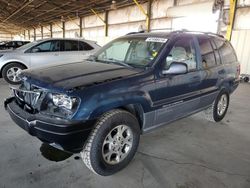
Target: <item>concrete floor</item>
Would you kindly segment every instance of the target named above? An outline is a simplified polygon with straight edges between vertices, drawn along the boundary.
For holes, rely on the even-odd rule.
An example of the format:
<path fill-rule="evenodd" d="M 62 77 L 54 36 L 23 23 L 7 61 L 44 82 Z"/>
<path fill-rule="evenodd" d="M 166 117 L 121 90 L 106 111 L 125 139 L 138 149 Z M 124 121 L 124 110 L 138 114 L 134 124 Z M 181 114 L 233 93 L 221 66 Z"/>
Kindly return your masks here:
<path fill-rule="evenodd" d="M 74 155 L 60 162 L 55 162 L 45 159 L 40 153 L 41 142 L 28 134 L 13 123 L 1 104 L 0 111 L 0 187 L 40 187 L 82 187 L 86 188 L 91 187 L 123 188 L 127 187 L 146 188 L 168 187 L 172 188 L 218 188 L 222 187 L 243 188 L 250 188 L 250 119 L 250 85 L 242 84 L 232 96 L 229 111 L 224 120 L 220 123 L 211 123 L 203 119 L 198 115 L 183 119 L 141 137 L 139 149 L 134 159 L 127 168 L 112 176 L 108 177 L 101 177 L 93 174 L 86 168 L 78 157 L 80 155 Z M 1 80 L 0 83 L 0 100 L 2 104 L 4 99 L 9 95 L 8 85 Z M 52 157 L 56 157 L 57 152 L 48 151 Z"/>

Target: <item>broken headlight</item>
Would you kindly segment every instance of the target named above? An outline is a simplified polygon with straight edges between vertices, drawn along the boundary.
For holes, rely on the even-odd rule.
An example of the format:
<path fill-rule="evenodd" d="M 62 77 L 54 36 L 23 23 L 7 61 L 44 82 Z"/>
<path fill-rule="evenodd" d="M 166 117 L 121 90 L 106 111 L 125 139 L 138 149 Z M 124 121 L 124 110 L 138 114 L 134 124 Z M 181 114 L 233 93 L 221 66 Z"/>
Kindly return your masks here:
<path fill-rule="evenodd" d="M 76 97 L 68 96 L 63 94 L 53 93 L 48 93 L 41 107 L 42 111 L 42 113 L 49 115 L 58 117 L 63 118 L 70 118 L 75 113 L 80 102 L 80 99 Z"/>
<path fill-rule="evenodd" d="M 77 103 L 77 99 L 75 97 L 71 97 L 66 95 L 60 94 L 52 94 L 52 100 L 55 106 L 65 108 L 68 110 L 72 110 L 76 105 Z"/>

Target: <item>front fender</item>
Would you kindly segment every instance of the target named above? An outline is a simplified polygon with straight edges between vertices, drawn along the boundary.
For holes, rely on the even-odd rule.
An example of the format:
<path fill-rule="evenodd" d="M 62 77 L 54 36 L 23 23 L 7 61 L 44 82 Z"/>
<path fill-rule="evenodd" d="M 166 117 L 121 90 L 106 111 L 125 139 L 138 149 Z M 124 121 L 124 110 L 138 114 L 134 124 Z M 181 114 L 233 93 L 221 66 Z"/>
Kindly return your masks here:
<path fill-rule="evenodd" d="M 1 60 L 0 58 L 0 70 L 2 70 L 2 68 L 6 65 L 10 63 L 14 63 L 13 62 L 22 64 L 26 66 L 27 67 L 29 67 L 29 64 L 19 59 L 16 59 L 12 58 L 14 59 L 9 59 L 7 60 L 3 59 Z"/>
<path fill-rule="evenodd" d="M 73 117 L 76 119 L 82 119 L 89 120 L 96 119 L 106 112 L 117 108 L 122 107 L 133 104 L 138 104 L 142 107 L 144 112 L 146 112 L 150 111 L 152 104 L 152 103 L 151 99 L 149 95 L 143 92 L 129 92 L 129 93 L 110 96 L 104 98 L 104 97 L 100 96 L 97 98 L 93 100 L 93 97 L 91 101 L 92 102 L 85 103 L 85 105 L 83 101 L 83 103 L 80 107 L 77 114 Z"/>

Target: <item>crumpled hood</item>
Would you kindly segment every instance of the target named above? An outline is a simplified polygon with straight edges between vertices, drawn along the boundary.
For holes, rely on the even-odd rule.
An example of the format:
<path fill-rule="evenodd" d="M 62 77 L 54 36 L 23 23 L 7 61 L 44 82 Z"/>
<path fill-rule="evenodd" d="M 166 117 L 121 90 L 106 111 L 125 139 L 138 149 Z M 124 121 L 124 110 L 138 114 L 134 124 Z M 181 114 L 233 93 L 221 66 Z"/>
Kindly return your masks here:
<path fill-rule="evenodd" d="M 66 89 L 72 89 L 77 87 L 81 87 L 100 84 L 108 81 L 120 79 L 130 75 L 138 73 L 138 70 L 131 69 L 116 65 L 112 64 L 99 63 L 95 62 L 80 62 L 78 63 L 73 63 L 60 65 L 50 66 L 40 68 L 36 69 L 31 69 L 23 71 L 20 76 L 25 80 L 28 80 L 34 84 L 38 86 L 44 87 L 45 86 L 49 86 L 49 88 L 54 87 Z"/>

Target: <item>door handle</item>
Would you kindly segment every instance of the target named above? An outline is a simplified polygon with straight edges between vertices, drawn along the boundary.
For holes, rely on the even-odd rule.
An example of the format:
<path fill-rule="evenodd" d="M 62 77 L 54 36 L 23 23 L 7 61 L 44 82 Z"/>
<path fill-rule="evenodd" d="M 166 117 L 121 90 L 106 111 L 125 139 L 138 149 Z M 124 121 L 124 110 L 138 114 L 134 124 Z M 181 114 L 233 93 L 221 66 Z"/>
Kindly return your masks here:
<path fill-rule="evenodd" d="M 190 79 L 193 81 L 200 81 L 200 76 L 195 76 Z"/>
<path fill-rule="evenodd" d="M 221 74 L 219 75 L 224 74 L 227 72 L 224 70 L 224 69 L 219 71 L 218 70 L 218 74 Z"/>

